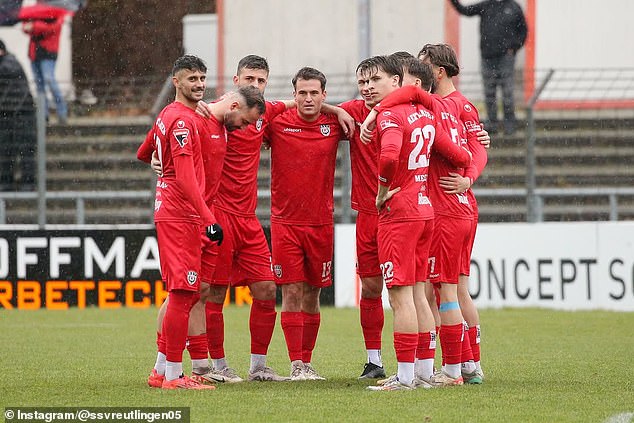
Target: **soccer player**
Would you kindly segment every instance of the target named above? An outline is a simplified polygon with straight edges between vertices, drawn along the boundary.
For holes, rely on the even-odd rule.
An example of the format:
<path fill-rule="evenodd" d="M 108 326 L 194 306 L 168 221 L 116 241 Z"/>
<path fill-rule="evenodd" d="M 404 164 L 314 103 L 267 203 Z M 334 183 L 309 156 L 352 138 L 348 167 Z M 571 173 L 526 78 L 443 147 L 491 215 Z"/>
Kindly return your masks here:
<path fill-rule="evenodd" d="M 204 175 L 201 152 L 201 142 L 195 111 L 196 104 L 204 94 L 206 65 L 196 56 L 183 56 L 175 62 L 172 72 L 172 82 L 176 89 L 176 100 L 163 109 L 148 136 L 137 152 L 138 159 L 149 161 L 153 150 L 157 150 L 164 170 L 162 177 L 157 181 L 155 207 L 155 220 L 161 265 L 161 273 L 171 297 L 165 315 L 162 333 L 165 349 L 162 353 L 166 358 L 160 369 L 153 369 L 151 377 L 156 376 L 154 386 L 166 389 L 212 389 L 183 375 L 182 364 L 182 353 L 185 347 L 190 309 L 197 300 L 201 259 L 201 224 L 210 239 L 221 241 L 217 236 L 219 228 L 203 197 Z"/>
<path fill-rule="evenodd" d="M 356 232 L 357 272 L 361 281 L 360 319 L 367 355 L 367 361 L 359 378 L 384 378 L 385 374 L 381 357 L 382 331 L 384 324 L 384 312 L 381 298 L 383 285 L 378 255 L 377 235 L 378 214 L 375 204 L 376 181 L 378 153 L 377 144 L 372 142 L 366 143 L 360 139 L 360 133 L 358 130 L 350 139 L 350 155 L 352 176 L 351 199 L 351 207 L 357 211 Z M 367 82 L 363 75 L 368 66 L 376 66 L 375 60 L 366 59 L 359 64 L 356 71 L 360 99 L 355 99 L 343 103 L 339 106 L 347 111 L 359 125 L 364 122 L 370 111 L 382 98 L 380 93 L 375 90 L 370 92 Z M 398 60 L 415 57 L 406 52 L 398 52 L 391 55 Z"/>
<path fill-rule="evenodd" d="M 224 351 L 224 321 L 222 312 L 227 290 L 230 284 L 234 286 L 249 286 L 253 299 L 249 322 L 251 337 L 251 360 L 248 381 L 283 381 L 289 379 L 280 376 L 266 364 L 266 357 L 276 321 L 275 303 L 276 299 L 276 287 L 271 269 L 271 254 L 260 223 L 256 217 L 258 168 L 264 132 L 273 118 L 288 108 L 296 107 L 293 99 L 289 101 L 267 102 L 266 112 L 256 123 L 244 129 L 230 133 L 219 189 L 213 205 L 216 218 L 225 230 L 225 239 L 219 249 L 219 254 L 211 286 L 211 296 L 206 304 L 208 348 L 214 368 L 200 376 L 210 382 L 239 382 L 243 380 L 228 366 Z M 269 67 L 265 58 L 249 54 L 240 60 L 233 80 L 235 87 L 254 86 L 264 93 L 269 78 Z M 201 102 L 200 112 L 206 115 L 208 106 Z M 340 110 L 324 104 L 338 114 Z M 346 120 L 344 116 L 340 116 L 340 121 Z"/>
<path fill-rule="evenodd" d="M 422 332 L 431 332 L 435 324 L 424 293 L 423 282 L 426 278 L 428 254 L 431 242 L 434 215 L 429 196 L 427 177 L 431 151 L 444 156 L 457 166 L 467 166 L 471 159 L 468 151 L 452 143 L 435 116 L 421 105 L 407 104 L 385 109 L 377 116 L 377 129 L 380 146 L 379 171 L 379 188 L 376 197 L 376 206 L 379 213 L 378 235 L 379 254 L 383 279 L 386 284 L 394 314 L 394 343 L 398 364 L 397 376 L 379 386 L 369 386 L 369 390 L 405 390 L 415 388 L 415 355 L 420 342 Z M 384 63 L 380 67 L 370 68 L 367 77 L 369 87 L 392 92 L 400 86 L 403 74 L 403 67 L 393 56 L 376 59 Z M 427 338 L 427 345 L 431 350 L 431 339 Z M 426 383 L 418 386 L 431 387 Z"/>
<path fill-rule="evenodd" d="M 208 205 L 212 204 L 217 192 L 227 143 L 227 133 L 235 130 L 244 128 L 257 120 L 265 110 L 265 103 L 261 93 L 257 88 L 248 86 L 226 94 L 217 102 L 212 104 L 209 109 L 210 115 L 207 119 L 196 116 L 200 123 L 199 128 L 203 135 L 202 152 L 205 174 L 205 201 Z M 204 304 L 207 298 L 217 255 L 215 245 L 203 242 L 200 279 L 202 280 L 202 298 L 192 311 L 192 319 L 195 324 L 189 326 L 188 348 L 192 357 L 192 363 L 195 376 L 209 372 L 207 361 L 207 345 L 205 332 Z M 221 226 L 217 225 L 215 236 L 222 241 L 223 233 Z M 156 363 L 159 368 L 160 352 Z M 161 341 L 159 333 L 159 351 Z M 162 316 L 159 312 L 159 323 Z M 195 380 L 202 381 L 197 376 Z M 169 307 L 169 298 L 167 302 Z"/>
<path fill-rule="evenodd" d="M 322 288 L 331 285 L 331 274 L 334 224 L 333 219 L 334 206 L 333 193 L 335 164 L 338 144 L 345 136 L 335 115 L 322 113 L 322 106 L 326 96 L 326 76 L 315 68 L 306 67 L 299 70 L 292 80 L 297 107 L 281 114 L 272 121 L 268 128 L 266 138 L 270 141 L 271 153 L 271 234 L 274 278 L 282 291 L 281 322 L 291 363 L 291 380 L 324 380 L 310 364 L 320 325 L 320 311 L 319 296 Z"/>
<path fill-rule="evenodd" d="M 467 131 L 467 137 L 468 147 L 473 156 L 472 164 L 463 175 L 453 172 L 440 178 L 440 186 L 444 189 L 446 194 L 455 195 L 466 193 L 473 210 L 473 217 L 468 246 L 463 252 L 458 287 L 458 297 L 460 309 L 468 327 L 468 333 L 474 360 L 475 369 L 470 368 L 468 363 L 463 365 L 462 375 L 466 382 L 483 380 L 484 376 L 480 362 L 480 324 L 478 311 L 468 291 L 471 255 L 476 234 L 478 218 L 478 210 L 476 198 L 471 187 L 485 168 L 487 161 L 487 154 L 483 144 L 479 142 L 478 135 L 482 129 L 477 109 L 455 87 L 452 78 L 460 73 L 457 57 L 452 47 L 447 44 L 425 44 L 417 56 L 424 62 L 431 64 L 434 73 L 436 85 L 436 93 L 442 97 L 452 99 L 458 106 L 459 114 L 458 118 L 463 122 Z"/>

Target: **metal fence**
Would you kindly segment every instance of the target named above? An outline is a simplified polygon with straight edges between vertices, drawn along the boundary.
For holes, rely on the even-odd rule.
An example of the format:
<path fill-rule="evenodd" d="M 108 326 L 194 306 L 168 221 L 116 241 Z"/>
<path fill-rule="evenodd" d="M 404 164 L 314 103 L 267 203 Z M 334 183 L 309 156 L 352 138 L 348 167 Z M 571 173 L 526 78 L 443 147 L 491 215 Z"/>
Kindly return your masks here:
<path fill-rule="evenodd" d="M 634 191 L 628 186 L 589 187 L 585 186 L 539 186 L 536 181 L 539 176 L 539 167 L 536 162 L 535 144 L 538 133 L 535 122 L 541 119 L 561 120 L 562 126 L 548 130 L 571 131 L 575 128 L 569 123 L 583 119 L 597 121 L 596 130 L 600 135 L 606 132 L 605 121 L 611 119 L 634 118 L 634 69 L 606 69 L 600 70 L 566 69 L 534 71 L 535 88 L 531 98 L 525 99 L 525 80 L 520 72 L 517 77 L 516 94 L 518 116 L 527 123 L 523 136 L 526 142 L 526 182 L 524 188 L 476 188 L 476 195 L 501 200 L 521 197 L 526 201 L 526 208 L 522 213 L 528 221 L 543 221 L 550 206 L 548 202 L 554 198 L 588 197 L 607 200 L 606 204 L 594 205 L 594 209 L 605 207 L 605 219 L 617 220 L 623 217 L 622 205 L 634 203 Z M 71 99 L 72 123 L 88 116 L 96 122 L 105 117 L 149 115 L 171 97 L 171 88 L 162 74 L 138 79 L 123 78 L 104 81 L 74 81 L 75 94 Z M 116 201 L 130 198 L 151 200 L 153 191 L 47 191 L 46 186 L 46 122 L 40 106 L 37 121 L 38 134 L 37 161 L 38 182 L 36 191 L 24 192 L 0 192 L 0 224 L 7 223 L 8 201 L 24 202 L 37 209 L 37 224 L 46 225 L 47 202 L 54 200 L 74 201 L 75 224 L 83 224 L 86 219 L 86 201 Z M 353 75 L 329 75 L 328 90 L 331 104 L 356 97 L 356 82 Z M 349 209 L 350 178 L 348 159 L 343 162 L 341 185 L 334 193 L 339 207 L 337 218 L 341 222 L 351 221 L 353 217 Z M 460 89 L 480 108 L 483 98 L 479 73 L 465 73 L 460 76 Z M 291 76 L 272 76 L 267 87 L 267 98 L 292 98 Z M 261 190 L 259 194 L 264 200 L 270 195 L 267 190 Z M 207 97 L 216 95 L 211 87 Z M 162 90 L 164 99 L 158 95 Z M 231 87 L 229 79 L 226 86 Z M 581 210 L 584 204 L 578 204 Z"/>

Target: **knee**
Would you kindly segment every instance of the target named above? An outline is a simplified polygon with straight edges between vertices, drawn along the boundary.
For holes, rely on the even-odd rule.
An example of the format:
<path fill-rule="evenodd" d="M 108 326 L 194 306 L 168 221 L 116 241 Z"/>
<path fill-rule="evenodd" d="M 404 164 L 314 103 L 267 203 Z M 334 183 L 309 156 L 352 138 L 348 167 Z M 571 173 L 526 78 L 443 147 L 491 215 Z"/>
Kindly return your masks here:
<path fill-rule="evenodd" d="M 264 301 L 271 300 L 276 298 L 277 291 L 277 287 L 273 281 L 266 281 L 264 282 L 258 282 L 251 285 L 250 288 L 253 298 Z"/>

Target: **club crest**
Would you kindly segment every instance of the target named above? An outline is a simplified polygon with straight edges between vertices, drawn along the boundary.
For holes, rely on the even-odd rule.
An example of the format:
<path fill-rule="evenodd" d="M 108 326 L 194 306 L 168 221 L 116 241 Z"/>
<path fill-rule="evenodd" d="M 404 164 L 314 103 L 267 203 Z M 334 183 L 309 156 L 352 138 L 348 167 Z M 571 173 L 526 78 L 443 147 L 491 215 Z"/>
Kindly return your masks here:
<path fill-rule="evenodd" d="M 320 125 L 320 131 L 323 136 L 329 136 L 331 132 L 330 125 L 328 124 L 324 124 Z"/>
<path fill-rule="evenodd" d="M 197 272 L 193 271 L 188 271 L 187 274 L 187 282 L 188 284 L 193 286 L 196 283 L 197 279 Z"/>
<path fill-rule="evenodd" d="M 263 119 L 260 117 L 256 122 L 255 127 L 256 125 L 256 129 L 258 132 L 261 131 L 263 123 Z"/>
<path fill-rule="evenodd" d="M 278 279 L 282 277 L 282 266 L 280 265 L 275 265 L 274 264 L 273 269 L 275 275 Z"/>

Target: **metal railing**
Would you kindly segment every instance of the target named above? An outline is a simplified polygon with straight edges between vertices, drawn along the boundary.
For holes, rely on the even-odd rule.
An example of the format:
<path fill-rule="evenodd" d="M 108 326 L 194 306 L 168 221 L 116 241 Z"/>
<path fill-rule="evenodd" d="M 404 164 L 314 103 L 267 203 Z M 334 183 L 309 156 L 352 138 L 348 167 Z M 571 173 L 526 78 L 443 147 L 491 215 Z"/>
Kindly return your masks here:
<path fill-rule="evenodd" d="M 154 196 L 154 192 L 147 190 L 137 191 L 46 191 L 43 199 L 44 204 L 49 200 L 73 200 L 75 203 L 75 224 L 81 225 L 85 224 L 86 210 L 86 200 L 92 200 L 103 201 L 129 199 L 147 199 L 148 203 Z M 7 219 L 6 200 L 31 201 L 41 202 L 42 198 L 38 192 L 0 192 L 0 224 L 6 224 Z M 46 219 L 46 214 L 43 221 L 38 222 L 38 226 L 42 227 L 47 224 Z"/>

